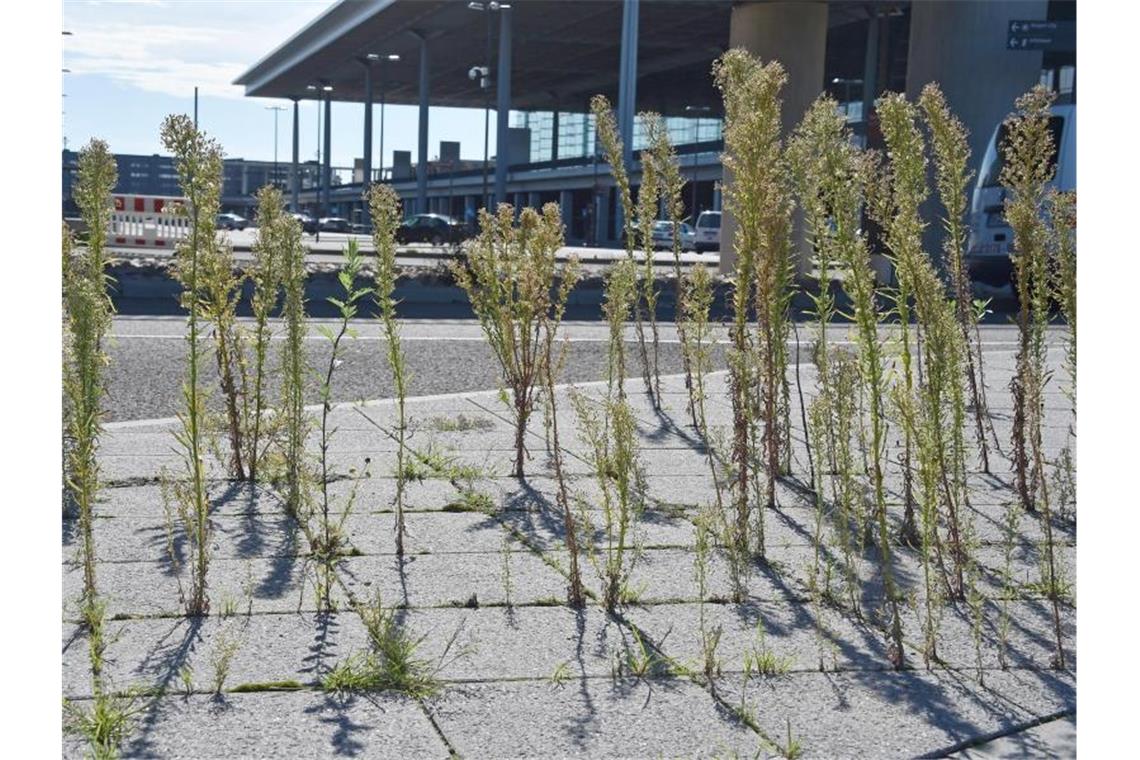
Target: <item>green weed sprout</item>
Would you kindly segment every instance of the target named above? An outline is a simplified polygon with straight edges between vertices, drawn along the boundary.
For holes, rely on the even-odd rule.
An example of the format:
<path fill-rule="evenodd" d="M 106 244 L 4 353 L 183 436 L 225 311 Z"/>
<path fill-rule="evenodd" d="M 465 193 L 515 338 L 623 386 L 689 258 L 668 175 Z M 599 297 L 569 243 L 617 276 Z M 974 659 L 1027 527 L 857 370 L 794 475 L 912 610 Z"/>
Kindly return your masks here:
<path fill-rule="evenodd" d="M 397 453 L 395 506 L 396 512 L 396 554 L 402 557 L 404 553 L 405 520 L 404 516 L 405 464 L 407 426 L 405 406 L 409 376 L 406 365 L 406 358 L 400 338 L 394 293 L 397 277 L 395 233 L 400 221 L 400 204 L 398 195 L 387 185 L 373 185 L 369 199 L 369 204 L 373 226 L 373 240 L 377 255 L 377 266 L 374 291 L 386 344 L 386 357 L 393 379 L 397 409 L 396 432 Z"/>
<path fill-rule="evenodd" d="M 493 217 L 484 210 L 481 215 L 481 232 L 472 245 L 467 256 L 454 264 L 453 271 L 460 285 L 467 294 L 487 340 L 500 366 L 502 382 L 511 392 L 510 405 L 515 424 L 515 455 L 514 477 L 523 478 L 526 426 L 535 403 L 540 378 L 542 346 L 541 329 L 551 310 L 562 312 L 574 282 L 564 277 L 555 291 L 556 252 L 563 244 L 563 232 L 557 204 L 546 204 L 540 214 L 532 208 L 522 209 L 517 227 L 513 224 L 514 208 L 502 203 Z"/>
<path fill-rule="evenodd" d="M 1075 191 L 1061 192 L 1054 189 L 1050 191 L 1048 198 L 1052 267 L 1054 274 L 1054 298 L 1067 327 L 1064 364 L 1069 383 L 1064 391 L 1070 401 L 1072 418 L 1069 429 L 1069 440 L 1061 451 L 1055 464 L 1055 490 L 1057 507 L 1063 512 L 1074 499 L 1076 490 L 1073 450 L 1075 443 L 1077 368 L 1077 331 L 1076 198 Z"/>
<path fill-rule="evenodd" d="M 369 640 L 369 648 L 340 662 L 322 679 L 321 685 L 324 690 L 342 692 L 373 691 L 390 691 L 402 693 L 414 698 L 425 698 L 438 694 L 443 686 L 437 675 L 445 668 L 470 652 L 469 648 L 455 646 L 461 627 L 454 631 L 436 662 L 426 659 L 419 654 L 426 636 L 414 637 L 400 620 L 399 611 L 393 608 L 384 608 L 378 593 L 373 602 L 357 604 L 355 608 L 365 627 Z"/>
<path fill-rule="evenodd" d="M 287 244 L 289 230 L 285 222 L 286 216 L 282 193 L 278 188 L 266 185 L 258 191 L 257 238 L 253 245 L 254 260 L 249 276 L 253 284 L 251 305 L 254 321 L 252 342 L 254 354 L 252 372 L 245 375 L 242 394 L 245 424 L 245 460 L 250 481 L 257 482 L 259 467 L 266 456 L 269 443 L 274 439 L 274 430 L 265 428 L 281 418 L 267 418 L 266 380 L 271 331 L 269 320 L 278 303 L 282 272 L 282 260 Z"/>
<path fill-rule="evenodd" d="M 82 736 L 87 740 L 93 760 L 117 760 L 120 756 L 120 747 L 129 734 L 138 714 L 147 708 L 147 704 L 139 690 L 133 689 L 121 694 L 97 694 L 86 711 L 77 703 L 64 699 L 64 726 L 66 731 Z"/>
<path fill-rule="evenodd" d="M 1041 584 L 1052 604 L 1056 650 L 1054 665 L 1065 668 L 1065 661 L 1059 608 L 1065 592 L 1056 567 L 1052 520 L 1041 432 L 1045 385 L 1047 381 L 1045 332 L 1048 324 L 1052 291 L 1048 262 L 1048 230 L 1044 217 L 1047 184 L 1053 176 L 1055 148 L 1049 126 L 1050 109 L 1055 95 L 1039 85 L 1016 101 L 1017 112 L 1005 121 L 1006 139 L 1001 147 L 1004 160 L 1001 179 L 1008 192 L 1005 204 L 1005 216 L 1014 234 L 1014 278 L 1020 305 L 1018 318 L 1019 342 L 1015 375 L 1011 385 L 1015 402 L 1013 439 L 1015 472 L 1023 509 L 1039 516 L 1044 536 Z"/>
<path fill-rule="evenodd" d="M 162 143 L 175 157 L 175 166 L 186 204 L 179 209 L 189 219 L 189 235 L 177 246 L 175 274 L 183 286 L 182 305 L 188 312 L 188 374 L 183 387 L 183 408 L 178 414 L 180 429 L 174 434 L 189 478 L 171 483 L 171 493 L 189 540 L 189 553 L 193 566 L 189 596 L 185 599 L 188 615 L 206 615 L 209 609 L 207 578 L 211 541 L 204 457 L 202 449 L 207 395 L 200 378 L 202 355 L 199 320 L 204 317 L 203 260 L 210 258 L 215 246 L 215 221 L 219 206 L 222 183 L 222 151 L 217 142 L 206 137 L 186 115 L 171 115 L 162 124 Z"/>

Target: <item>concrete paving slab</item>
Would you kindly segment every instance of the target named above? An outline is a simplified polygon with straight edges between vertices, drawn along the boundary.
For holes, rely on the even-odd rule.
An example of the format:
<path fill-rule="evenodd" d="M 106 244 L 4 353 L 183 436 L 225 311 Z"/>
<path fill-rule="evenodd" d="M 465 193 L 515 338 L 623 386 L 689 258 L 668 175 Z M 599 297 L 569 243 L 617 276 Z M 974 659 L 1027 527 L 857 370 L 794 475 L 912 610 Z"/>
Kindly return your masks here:
<path fill-rule="evenodd" d="M 789 723 L 793 737 L 800 743 L 804 757 L 832 758 L 837 757 L 885 758 L 922 756 L 941 752 L 965 740 L 993 732 L 1011 729 L 1040 716 L 1071 708 L 1075 703 L 1074 678 L 1066 673 L 1017 671 L 988 673 L 984 688 L 965 674 L 948 671 L 884 671 L 841 673 L 798 673 L 776 678 L 754 678 L 744 684 L 738 679 L 725 678 L 718 687 L 727 700 L 738 705 L 743 699 L 766 735 L 785 745 Z"/>
<path fill-rule="evenodd" d="M 507 603 L 507 566 L 510 574 L 510 601 L 517 604 L 560 602 L 565 599 L 567 584 L 563 576 L 529 551 L 508 553 L 428 554 L 406 556 L 401 564 L 395 556 L 368 556 L 347 558 L 340 566 L 340 574 L 350 592 L 362 600 L 371 599 L 379 591 L 385 605 L 423 607 L 446 606 L 465 607 L 473 598 L 481 605 Z"/>
<path fill-rule="evenodd" d="M 321 757 L 367 753 L 369 757 L 401 759 L 411 757 L 446 757 L 450 754 L 417 702 L 402 697 L 383 694 L 344 697 L 312 691 L 231 694 L 220 700 L 204 696 L 159 698 L 139 717 L 139 725 L 124 748 L 123 757 L 155 757 L 200 760 L 207 758 L 268 757 Z M 65 744 L 64 757 L 82 758 L 84 749 L 81 743 L 71 739 Z"/>
<path fill-rule="evenodd" d="M 608 678 L 582 678 L 573 672 L 561 687 L 542 681 L 472 684 L 456 688 L 429 703 L 429 710 L 460 756 L 471 758 L 628 757 L 674 757 L 753 756 L 759 737 L 721 708 L 707 693 L 694 684 L 681 680 L 613 681 Z"/>
<path fill-rule="evenodd" d="M 1012 760 L 1025 757 L 1046 758 L 1050 760 L 1069 760 L 1077 757 L 1076 724 L 1076 716 L 1068 716 L 1007 735 L 961 751 L 949 756 L 958 760 Z"/>

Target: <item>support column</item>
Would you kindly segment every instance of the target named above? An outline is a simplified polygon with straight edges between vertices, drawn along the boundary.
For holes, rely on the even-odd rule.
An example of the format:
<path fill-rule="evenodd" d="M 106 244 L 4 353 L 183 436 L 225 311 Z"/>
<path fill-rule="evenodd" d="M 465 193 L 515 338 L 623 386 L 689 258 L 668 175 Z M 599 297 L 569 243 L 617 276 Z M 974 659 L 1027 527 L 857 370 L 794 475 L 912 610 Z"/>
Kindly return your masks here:
<path fill-rule="evenodd" d="M 426 37 L 420 35 L 419 98 L 418 129 L 418 157 L 416 174 L 417 180 L 416 213 L 424 213 L 427 208 L 428 150 L 429 86 L 429 55 Z"/>
<path fill-rule="evenodd" d="M 299 194 L 300 182 L 299 159 L 299 98 L 293 98 L 292 160 L 290 180 L 291 196 L 291 210 L 299 213 Z"/>
<path fill-rule="evenodd" d="M 567 190 L 562 190 L 559 195 L 560 211 L 562 222 L 567 232 L 567 237 L 574 237 L 573 232 L 576 221 L 574 217 L 573 204 L 573 191 Z"/>
<path fill-rule="evenodd" d="M 826 0 L 777 0 L 770 2 L 742 3 L 732 5 L 728 47 L 742 47 L 765 63 L 776 59 L 784 66 L 788 80 L 782 91 L 782 133 L 788 135 L 823 89 L 824 63 L 827 33 L 828 6 Z M 736 258 L 734 244 L 735 221 L 731 213 L 725 213 L 722 218 L 720 272 L 731 272 Z M 806 253 L 806 241 L 800 220 L 796 218 L 794 236 L 796 272 L 801 276 L 807 271 L 810 258 Z M 723 183 L 731 185 L 731 174 L 725 169 Z"/>
<path fill-rule="evenodd" d="M 364 67 L 364 129 L 363 152 L 363 189 L 366 194 L 372 181 L 372 165 L 373 161 L 372 148 L 372 120 L 373 90 L 372 67 L 370 59 L 360 61 Z"/>
<path fill-rule="evenodd" d="M 617 119 L 621 138 L 623 143 L 623 160 L 628 170 L 632 160 L 633 124 L 635 115 L 638 42 L 639 0 L 624 0 L 619 75 L 619 90 Z"/>
<path fill-rule="evenodd" d="M 326 215 L 331 215 L 331 186 L 332 182 L 331 159 L 331 92 L 325 90 L 324 97 L 324 122 L 322 181 L 323 205 Z"/>
<path fill-rule="evenodd" d="M 876 10 L 872 10 L 872 15 L 868 22 L 867 38 L 864 59 L 862 109 L 863 136 L 866 138 L 870 116 L 874 106 L 874 101 L 878 95 L 878 76 L 880 48 L 880 27 L 883 19 Z"/>
<path fill-rule="evenodd" d="M 541 206 L 541 193 L 532 191 L 528 194 L 527 203 L 528 206 L 537 210 L 540 210 Z"/>
<path fill-rule="evenodd" d="M 512 10 L 507 7 L 499 10 L 500 24 L 497 79 L 497 138 L 494 195 L 492 206 L 506 199 L 506 187 L 510 161 L 509 138 L 509 116 L 511 97 Z"/>
<path fill-rule="evenodd" d="M 1046 0 L 1028 2 L 1004 0 L 982 3 L 964 3 L 931 0 L 911 5 L 911 13 L 906 92 L 908 99 L 915 100 L 928 82 L 938 82 L 950 108 L 967 129 L 972 169 L 979 165 L 994 129 L 1013 110 L 1015 99 L 1039 82 L 1043 54 L 1039 51 L 1008 50 L 1006 37 L 1009 19 L 1046 20 Z M 925 210 L 929 217 L 924 243 L 928 251 L 940 251 L 941 225 L 936 221 L 937 204 L 928 204 Z"/>
<path fill-rule="evenodd" d="M 557 103 L 553 111 L 552 123 L 551 162 L 558 161 L 559 153 L 559 109 Z"/>

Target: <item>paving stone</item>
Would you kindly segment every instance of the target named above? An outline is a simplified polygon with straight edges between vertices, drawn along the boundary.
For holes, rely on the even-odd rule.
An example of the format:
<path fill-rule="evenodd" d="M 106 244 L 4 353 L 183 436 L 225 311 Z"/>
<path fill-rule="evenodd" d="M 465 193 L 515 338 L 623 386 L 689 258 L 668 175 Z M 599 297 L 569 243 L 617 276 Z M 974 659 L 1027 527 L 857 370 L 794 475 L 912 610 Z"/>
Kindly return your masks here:
<path fill-rule="evenodd" d="M 683 680 L 616 681 L 606 678 L 583 678 L 572 669 L 569 680 L 560 687 L 543 682 L 469 684 L 451 689 L 429 703 L 429 710 L 458 753 L 465 758 L 638 757 L 665 755 L 673 757 L 752 756 L 759 738 L 694 684 Z"/>
<path fill-rule="evenodd" d="M 360 600 L 372 599 L 378 591 L 385 605 L 432 606 L 464 606 L 474 595 L 479 604 L 501 604 L 507 602 L 503 553 L 427 554 L 405 556 L 402 563 L 394 556 L 367 556 L 346 558 L 340 566 L 340 574 L 349 590 Z M 512 590 L 511 601 L 518 604 L 565 600 L 567 583 L 563 576 L 530 552 L 508 552 Z"/>
<path fill-rule="evenodd" d="M 798 673 L 776 678 L 753 678 L 743 687 L 743 697 L 765 734 L 783 746 L 789 726 L 805 757 L 835 758 L 852 756 L 877 758 L 910 757 L 939 753 L 969 738 L 1001 730 L 1009 730 L 1029 720 L 1075 706 L 1075 682 L 1070 673 L 1020 671 L 988 672 L 984 688 L 966 674 L 950 671 L 885 671 L 838 673 Z M 741 701 L 741 681 L 726 677 L 719 687 L 729 700 Z"/>
<path fill-rule="evenodd" d="M 448 751 L 419 705 L 406 698 L 381 693 L 346 697 L 310 691 L 228 694 L 222 700 L 203 696 L 161 698 L 153 701 L 141 716 L 123 751 L 124 758 L 183 758 L 187 760 L 246 757 L 320 757 L 366 753 L 368 757 L 401 759 L 411 757 L 448 757 Z M 81 758 L 85 748 L 74 737 L 65 742 L 64 757 Z"/>
<path fill-rule="evenodd" d="M 313 686 L 341 659 L 367 646 L 368 638 L 359 617 L 352 613 L 329 614 L 297 613 L 246 615 L 244 608 L 228 618 L 174 618 L 109 622 L 104 676 L 114 688 L 123 689 L 132 686 L 159 687 L 176 693 L 184 689 L 180 673 L 185 666 L 190 669 L 195 690 L 213 690 L 214 664 L 221 642 L 240 642 L 230 662 L 225 687 L 293 681 Z M 68 696 L 90 696 L 91 688 L 86 638 L 65 639 L 64 660 L 64 694 Z"/>
<path fill-rule="evenodd" d="M 305 578 L 306 564 L 300 558 L 284 556 L 273 558 L 231 559 L 212 559 L 207 576 L 209 598 L 213 612 L 220 612 L 228 603 L 236 609 L 245 609 L 251 596 L 254 612 L 282 612 L 314 609 L 311 588 L 305 590 L 303 604 L 299 604 L 303 583 L 311 587 L 312 577 Z M 186 609 L 180 600 L 178 578 L 167 562 L 143 562 L 98 562 L 96 569 L 96 581 L 100 596 L 107 601 L 106 613 L 109 617 L 126 616 L 182 615 Z M 83 580 L 81 565 L 65 564 L 63 570 L 64 617 L 69 620 L 78 618 L 75 602 L 80 596 Z M 184 587 L 189 591 L 188 576 L 183 576 Z"/>
<path fill-rule="evenodd" d="M 1055 720 L 969 748 L 950 756 L 958 760 L 992 760 L 1030 757 L 1069 760 L 1077 757 L 1076 722 L 1075 715 Z"/>

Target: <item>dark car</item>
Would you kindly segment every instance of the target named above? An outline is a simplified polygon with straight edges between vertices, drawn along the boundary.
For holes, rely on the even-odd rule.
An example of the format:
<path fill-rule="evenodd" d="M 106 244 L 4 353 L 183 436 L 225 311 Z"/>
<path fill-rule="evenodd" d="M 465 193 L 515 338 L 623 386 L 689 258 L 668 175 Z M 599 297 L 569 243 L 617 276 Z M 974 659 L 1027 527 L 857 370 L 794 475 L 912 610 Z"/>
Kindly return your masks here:
<path fill-rule="evenodd" d="M 218 229 L 233 230 L 245 230 L 249 223 L 248 220 L 234 213 L 219 213 L 216 218 L 216 225 Z"/>
<path fill-rule="evenodd" d="M 320 231 L 335 232 L 351 232 L 351 223 L 347 219 L 339 217 L 325 217 L 320 219 L 319 224 Z"/>
<path fill-rule="evenodd" d="M 396 241 L 403 244 L 412 243 L 429 243 L 436 246 L 446 245 L 456 245 L 469 237 L 469 228 L 462 221 L 440 214 L 420 214 L 407 218 L 396 230 Z"/>
<path fill-rule="evenodd" d="M 314 234 L 317 232 L 317 221 L 307 214 L 298 212 L 294 212 L 290 215 L 301 224 L 303 233 Z"/>

